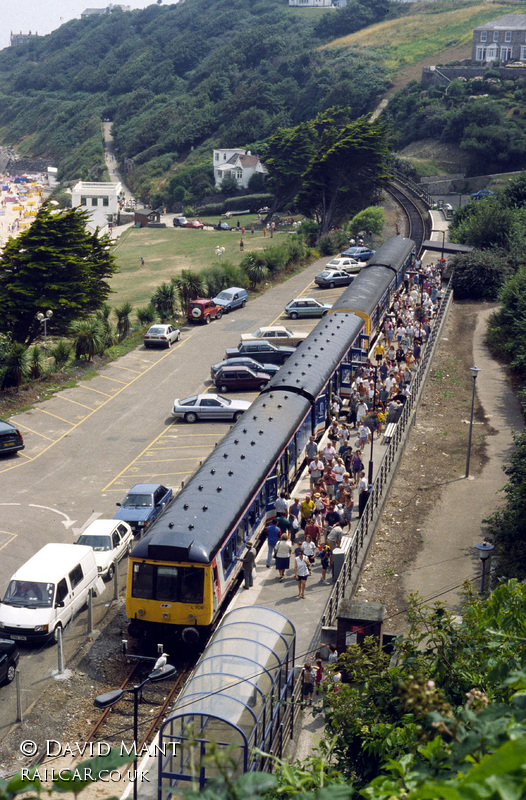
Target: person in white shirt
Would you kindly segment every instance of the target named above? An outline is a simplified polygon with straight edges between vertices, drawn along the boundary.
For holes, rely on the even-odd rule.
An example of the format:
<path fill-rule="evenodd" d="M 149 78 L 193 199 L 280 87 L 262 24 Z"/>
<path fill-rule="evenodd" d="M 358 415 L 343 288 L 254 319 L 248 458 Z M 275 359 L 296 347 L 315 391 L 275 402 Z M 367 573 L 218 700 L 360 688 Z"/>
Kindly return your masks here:
<path fill-rule="evenodd" d="M 307 580 L 309 573 L 309 569 L 307 561 L 302 550 L 301 549 L 295 559 L 295 575 L 298 586 L 298 598 L 305 599 L 305 589 Z"/>

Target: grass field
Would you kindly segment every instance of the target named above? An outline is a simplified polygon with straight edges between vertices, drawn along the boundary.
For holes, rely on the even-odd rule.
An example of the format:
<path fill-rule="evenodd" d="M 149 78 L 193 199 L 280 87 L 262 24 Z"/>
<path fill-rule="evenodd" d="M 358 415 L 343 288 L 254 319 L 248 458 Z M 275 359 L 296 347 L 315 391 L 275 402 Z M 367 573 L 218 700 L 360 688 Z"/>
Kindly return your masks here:
<path fill-rule="evenodd" d="M 241 234 L 237 232 L 197 230 L 170 227 L 164 228 L 130 228 L 123 233 L 114 249 L 119 271 L 110 282 L 114 293 L 109 299 L 110 305 L 115 306 L 129 300 L 135 308 L 146 306 L 158 286 L 171 278 L 183 269 L 199 270 L 219 263 L 216 247 L 224 247 L 225 251 L 221 258 L 236 265 L 241 261 L 244 253 L 259 250 L 282 241 L 289 233 L 285 231 L 276 231 L 273 239 L 257 230 L 252 236 L 250 229 L 252 222 L 257 221 L 257 217 L 247 216 L 240 219 L 240 226 L 245 225 L 244 252 L 239 251 Z M 202 218 L 203 223 L 212 225 L 217 223 L 217 217 L 209 219 Z M 145 262 L 145 267 L 141 269 L 141 257 Z"/>
<path fill-rule="evenodd" d="M 472 37 L 472 28 L 488 21 L 516 11 L 524 13 L 524 8 L 517 4 L 493 3 L 453 4 L 447 0 L 438 0 L 432 3 L 412 4 L 408 14 L 397 19 L 382 22 L 331 42 L 327 47 L 358 46 L 377 48 L 383 55 L 386 66 L 394 72 L 406 65 L 435 56 L 453 45 L 465 45 L 469 48 Z"/>

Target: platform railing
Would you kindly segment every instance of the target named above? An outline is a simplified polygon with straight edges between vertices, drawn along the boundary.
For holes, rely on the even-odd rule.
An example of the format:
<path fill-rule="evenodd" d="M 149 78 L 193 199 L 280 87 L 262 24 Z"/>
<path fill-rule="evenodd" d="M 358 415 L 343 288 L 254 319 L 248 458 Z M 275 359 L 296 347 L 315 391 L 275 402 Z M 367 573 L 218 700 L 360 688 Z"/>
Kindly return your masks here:
<path fill-rule="evenodd" d="M 343 565 L 327 603 L 315 636 L 315 641 L 319 638 L 321 627 L 334 626 L 339 603 L 354 590 L 359 580 L 363 562 L 380 517 L 412 426 L 414 422 L 422 393 L 431 367 L 432 361 L 452 300 L 452 290 L 450 282 L 445 291 L 437 316 L 434 321 L 427 341 L 422 349 L 421 359 L 410 385 L 411 394 L 407 399 L 395 431 L 385 452 L 373 482 L 369 497 L 355 531 Z"/>

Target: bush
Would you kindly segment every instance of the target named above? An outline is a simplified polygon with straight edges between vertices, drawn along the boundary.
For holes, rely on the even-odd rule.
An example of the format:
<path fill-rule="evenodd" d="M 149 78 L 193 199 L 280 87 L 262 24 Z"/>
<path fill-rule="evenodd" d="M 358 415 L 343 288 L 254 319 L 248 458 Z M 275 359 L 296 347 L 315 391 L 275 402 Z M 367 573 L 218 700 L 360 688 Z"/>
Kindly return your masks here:
<path fill-rule="evenodd" d="M 155 308 L 150 304 L 142 308 L 137 309 L 136 314 L 138 323 L 141 327 L 145 327 L 150 325 L 154 323 L 156 319 L 156 315 Z"/>
<path fill-rule="evenodd" d="M 452 285 L 456 299 L 483 300 L 496 300 L 500 289 L 511 272 L 506 256 L 504 251 L 492 250 L 474 250 L 469 253 L 455 257 L 453 265 Z"/>
<path fill-rule="evenodd" d="M 244 275 L 240 267 L 234 265 L 227 261 L 224 261 L 220 264 L 201 270 L 199 274 L 206 286 L 205 294 L 210 297 L 215 297 L 221 291 L 231 286 L 239 286 L 243 287 L 245 283 Z"/>
<path fill-rule="evenodd" d="M 54 360 L 56 369 L 59 370 L 63 369 L 67 364 L 71 356 L 72 348 L 70 344 L 61 339 L 50 349 L 50 353 Z"/>
<path fill-rule="evenodd" d="M 297 230 L 298 235 L 304 238 L 308 245 L 312 247 L 317 243 L 318 239 L 319 227 L 317 223 L 312 220 L 305 218 Z"/>
<path fill-rule="evenodd" d="M 266 206 L 270 206 L 274 199 L 273 195 L 269 194 L 249 194 L 226 199 L 224 203 L 224 208 L 231 211 L 249 209 L 255 212 L 259 210 L 259 208 Z"/>
<path fill-rule="evenodd" d="M 265 251 L 266 266 L 270 274 L 277 274 L 286 267 L 289 262 L 289 253 L 286 244 L 280 244 L 267 248 Z"/>
<path fill-rule="evenodd" d="M 327 256 L 333 255 L 339 252 L 340 248 L 338 244 L 337 238 L 335 234 L 330 233 L 321 237 L 319 244 L 319 248 L 322 255 Z"/>
<path fill-rule="evenodd" d="M 198 216 L 221 216 L 223 212 L 224 206 L 224 202 L 220 202 L 197 207 L 196 209 Z"/>

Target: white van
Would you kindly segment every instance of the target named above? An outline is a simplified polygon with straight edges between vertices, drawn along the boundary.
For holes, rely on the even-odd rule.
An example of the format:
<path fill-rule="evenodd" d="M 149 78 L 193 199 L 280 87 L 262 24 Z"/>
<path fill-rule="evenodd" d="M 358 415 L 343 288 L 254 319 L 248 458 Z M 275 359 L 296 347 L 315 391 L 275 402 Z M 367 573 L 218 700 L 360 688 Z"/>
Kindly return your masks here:
<path fill-rule="evenodd" d="M 104 590 L 104 584 L 98 574 L 94 552 L 91 547 L 68 544 L 51 543 L 46 545 L 13 574 L 0 607 L 0 636 L 18 641 L 41 643 L 57 637 L 57 629 L 65 626 L 87 601 L 89 589 L 96 588 L 98 595 Z"/>

